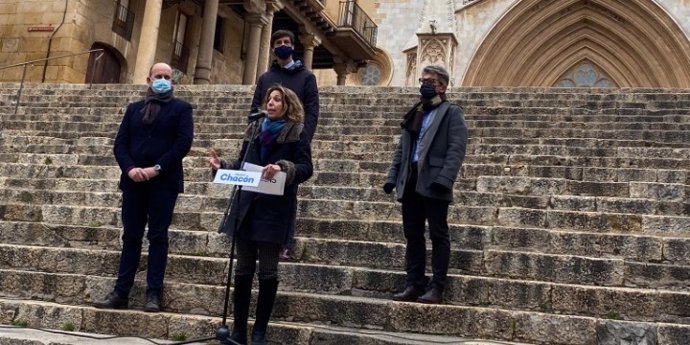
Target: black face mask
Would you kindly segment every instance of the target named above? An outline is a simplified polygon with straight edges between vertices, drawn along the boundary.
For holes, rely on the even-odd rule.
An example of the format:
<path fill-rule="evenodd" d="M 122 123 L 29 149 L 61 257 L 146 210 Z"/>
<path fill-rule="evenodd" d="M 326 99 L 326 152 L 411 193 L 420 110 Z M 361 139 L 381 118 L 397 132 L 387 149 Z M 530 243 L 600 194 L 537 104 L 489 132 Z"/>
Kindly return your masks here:
<path fill-rule="evenodd" d="M 433 84 L 428 83 L 423 83 L 420 88 L 420 93 L 423 99 L 430 99 L 434 98 L 437 94 L 437 93 Z"/>
<path fill-rule="evenodd" d="M 292 47 L 284 45 L 274 48 L 274 54 L 280 59 L 288 59 L 291 55 L 292 57 L 293 51 L 294 51 Z"/>

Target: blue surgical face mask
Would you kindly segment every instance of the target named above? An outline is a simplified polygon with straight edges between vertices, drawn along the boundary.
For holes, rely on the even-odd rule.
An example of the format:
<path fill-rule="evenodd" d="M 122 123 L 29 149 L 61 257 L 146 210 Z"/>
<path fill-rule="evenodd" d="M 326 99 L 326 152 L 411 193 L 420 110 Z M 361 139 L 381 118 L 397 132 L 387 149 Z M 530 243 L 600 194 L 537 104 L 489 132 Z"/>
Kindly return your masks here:
<path fill-rule="evenodd" d="M 294 51 L 292 47 L 286 45 L 282 45 L 280 46 L 275 48 L 274 50 L 274 54 L 280 59 L 287 59 L 292 55 Z"/>
<path fill-rule="evenodd" d="M 429 83 L 423 83 L 420 88 L 420 93 L 423 99 L 431 99 L 437 95 L 437 93 L 435 89 L 435 86 Z"/>
<path fill-rule="evenodd" d="M 169 92 L 172 88 L 172 84 L 170 80 L 162 79 L 155 79 L 152 84 L 151 87 L 152 91 L 157 94 L 161 94 Z"/>

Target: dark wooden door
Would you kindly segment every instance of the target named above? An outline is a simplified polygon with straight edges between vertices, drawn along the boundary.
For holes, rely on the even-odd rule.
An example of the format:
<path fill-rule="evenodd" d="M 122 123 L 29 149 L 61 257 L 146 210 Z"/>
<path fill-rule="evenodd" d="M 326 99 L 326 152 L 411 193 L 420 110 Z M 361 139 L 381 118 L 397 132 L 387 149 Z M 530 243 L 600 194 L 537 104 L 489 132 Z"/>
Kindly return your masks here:
<path fill-rule="evenodd" d="M 119 83 L 120 81 L 121 65 L 117 56 L 110 47 L 96 43 L 90 49 L 104 49 L 101 57 L 96 60 L 101 53 L 101 52 L 92 52 L 89 57 L 89 61 L 85 83 L 101 83 L 105 84 L 112 83 Z"/>

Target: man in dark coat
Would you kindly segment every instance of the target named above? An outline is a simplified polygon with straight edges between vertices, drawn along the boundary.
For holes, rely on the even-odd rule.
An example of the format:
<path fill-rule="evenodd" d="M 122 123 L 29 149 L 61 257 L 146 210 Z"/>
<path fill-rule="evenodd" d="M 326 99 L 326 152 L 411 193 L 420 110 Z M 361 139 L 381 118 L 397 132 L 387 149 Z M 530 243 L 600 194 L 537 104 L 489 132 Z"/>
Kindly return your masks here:
<path fill-rule="evenodd" d="M 311 142 L 315 132 L 319 115 L 319 96 L 317 84 L 314 74 L 303 65 L 302 61 L 293 59 L 295 35 L 290 31 L 284 30 L 276 30 L 271 37 L 271 43 L 274 50 L 274 54 L 276 58 L 268 70 L 260 76 L 255 89 L 251 106 L 254 111 L 260 108 L 266 95 L 266 91 L 273 85 L 278 84 L 291 89 L 298 97 L 302 103 L 305 112 L 304 127 L 304 131 Z"/>
<path fill-rule="evenodd" d="M 149 86 L 145 100 L 133 103 L 128 106 L 115 140 L 114 155 L 122 172 L 119 185 L 123 193 L 122 202 L 122 221 L 124 227 L 118 277 L 113 290 L 105 299 L 96 303 L 96 307 L 122 309 L 128 308 L 128 298 L 140 260 L 143 235 L 148 221 L 147 238 L 149 242 L 147 274 L 147 283 L 145 311 L 154 312 L 160 311 L 160 302 L 168 252 L 168 228 L 171 224 L 174 208 L 178 194 L 183 191 L 183 171 L 182 160 L 191 149 L 193 134 L 192 108 L 190 104 L 173 97 L 172 68 L 164 62 L 152 65 L 147 82 Z"/>
<path fill-rule="evenodd" d="M 283 30 L 276 30 L 271 37 L 271 44 L 274 50 L 275 59 L 267 72 L 261 75 L 256 86 L 251 106 L 253 112 L 257 111 L 261 106 L 268 89 L 276 83 L 292 90 L 298 97 L 302 103 L 305 115 L 304 122 L 304 132 L 311 143 L 316 130 L 319 114 L 319 94 L 316 79 L 313 73 L 304 67 L 302 61 L 293 59 L 295 36 L 291 31 Z M 281 254 L 281 259 L 290 260 L 292 244 L 295 233 L 295 225 L 293 224 L 287 241 Z M 295 205 L 294 211 L 296 215 L 297 210 Z"/>
<path fill-rule="evenodd" d="M 449 81 L 449 75 L 444 67 L 431 65 L 423 69 L 420 89 L 421 101 L 407 113 L 401 125 L 402 131 L 386 181 L 383 188 L 386 193 L 391 193 L 395 188 L 397 200 L 402 202 L 402 213 L 404 234 L 406 239 L 406 287 L 404 291 L 393 296 L 394 301 L 416 301 L 426 303 L 441 303 L 446 282 L 449 263 L 450 247 L 447 219 L 449 205 L 453 198 L 453 185 L 464 160 L 468 136 L 462 108 L 447 101 L 445 94 Z M 432 248 L 432 268 L 433 276 L 428 290 L 426 290 L 425 265 L 426 255 L 425 236 L 425 221 L 428 221 Z"/>

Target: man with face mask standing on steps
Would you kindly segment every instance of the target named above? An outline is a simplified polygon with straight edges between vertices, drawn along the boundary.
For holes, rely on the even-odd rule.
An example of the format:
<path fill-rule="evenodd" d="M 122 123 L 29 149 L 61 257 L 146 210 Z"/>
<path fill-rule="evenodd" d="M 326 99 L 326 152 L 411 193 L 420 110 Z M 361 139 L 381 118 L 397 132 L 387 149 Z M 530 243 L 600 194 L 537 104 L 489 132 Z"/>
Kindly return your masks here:
<path fill-rule="evenodd" d="M 114 142 L 114 155 L 122 172 L 119 184 L 122 194 L 122 221 L 124 227 L 118 277 L 112 292 L 101 301 L 96 302 L 95 306 L 101 308 L 128 309 L 128 300 L 140 259 L 143 235 L 148 222 L 147 238 L 149 242 L 147 273 L 146 301 L 143 310 L 149 312 L 161 311 L 161 297 L 168 252 L 168 228 L 172 221 L 173 212 L 178 194 L 183 191 L 183 171 L 182 160 L 191 149 L 193 134 L 192 106 L 173 96 L 172 68 L 164 63 L 156 63 L 151 68 L 147 81 L 148 87 L 145 100 L 133 103 L 128 106 Z"/>
<path fill-rule="evenodd" d="M 403 230 L 406 240 L 405 266 L 406 270 L 406 286 L 403 291 L 393 296 L 393 300 L 436 304 L 442 302 L 447 279 L 450 251 L 449 231 L 447 221 L 449 205 L 453 197 L 453 185 L 464 160 L 468 138 L 468 132 L 465 122 L 462 108 L 447 101 L 445 93 L 449 82 L 449 73 L 442 66 L 430 65 L 423 69 L 420 88 L 421 100 L 405 115 L 401 124 L 402 132 L 383 189 L 389 195 L 395 188 L 397 200 L 402 203 Z M 432 279 L 427 289 L 425 273 L 426 250 L 425 239 L 425 222 L 429 223 L 429 231 L 432 244 Z"/>
<path fill-rule="evenodd" d="M 276 30 L 271 37 L 271 44 L 275 58 L 268 71 L 260 76 L 255 89 L 251 106 L 252 112 L 256 112 L 260 108 L 269 88 L 276 84 L 289 88 L 298 96 L 304 107 L 304 126 L 303 133 L 311 143 L 316 130 L 319 114 L 319 94 L 316 79 L 313 73 L 304 66 L 300 60 L 293 59 L 295 36 L 290 30 Z M 295 230 L 295 226 L 293 225 L 280 256 L 280 260 L 290 260 Z M 294 213 L 298 211 L 295 206 Z"/>

